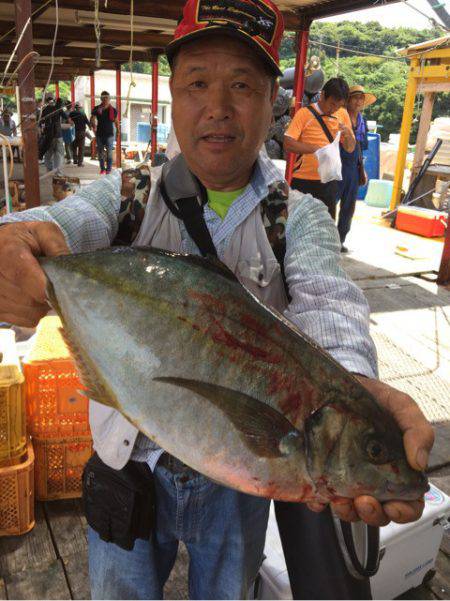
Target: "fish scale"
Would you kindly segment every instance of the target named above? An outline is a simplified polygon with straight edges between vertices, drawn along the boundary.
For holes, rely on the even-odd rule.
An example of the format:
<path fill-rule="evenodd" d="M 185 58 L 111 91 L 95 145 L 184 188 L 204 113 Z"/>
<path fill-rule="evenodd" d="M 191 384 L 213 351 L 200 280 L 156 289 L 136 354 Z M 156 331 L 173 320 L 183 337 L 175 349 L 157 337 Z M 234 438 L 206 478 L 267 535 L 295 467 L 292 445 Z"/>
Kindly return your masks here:
<path fill-rule="evenodd" d="M 324 500 L 370 493 L 381 500 L 396 498 L 419 498 L 426 488 L 426 479 L 408 466 L 402 444 L 402 436 L 391 415 L 381 408 L 359 381 L 283 317 L 266 306 L 244 288 L 227 268 L 215 261 L 153 249 L 118 248 L 40 260 L 49 281 L 47 294 L 63 322 L 66 339 L 74 354 L 89 397 L 119 411 L 142 432 L 180 460 L 214 480 L 244 492 L 287 501 Z"/>

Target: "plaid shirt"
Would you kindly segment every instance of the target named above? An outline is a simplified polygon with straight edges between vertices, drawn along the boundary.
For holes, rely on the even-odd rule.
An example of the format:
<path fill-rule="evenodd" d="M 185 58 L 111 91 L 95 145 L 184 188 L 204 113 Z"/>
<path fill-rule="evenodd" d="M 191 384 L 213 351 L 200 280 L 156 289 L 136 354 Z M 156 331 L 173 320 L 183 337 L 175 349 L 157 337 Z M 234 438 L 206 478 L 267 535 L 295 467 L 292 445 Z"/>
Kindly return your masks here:
<path fill-rule="evenodd" d="M 285 313 L 286 317 L 327 351 L 349 371 L 372 377 L 377 377 L 376 351 L 369 334 L 369 308 L 363 293 L 346 275 L 340 264 L 340 246 L 336 228 L 330 217 L 324 204 L 310 196 L 291 192 L 294 201 L 290 208 L 286 231 L 285 271 L 292 299 Z M 72 252 L 85 252 L 109 246 L 117 235 L 119 210 L 121 199 L 121 172 L 117 170 L 88 185 L 77 194 L 49 207 L 44 206 L 2 217 L 0 224 L 16 221 L 51 221 L 59 225 Z M 267 195 L 269 186 L 283 177 L 269 158 L 260 155 L 251 180 L 244 191 L 232 204 L 223 221 L 210 207 L 205 206 L 205 220 L 220 258 L 234 231 Z M 153 469 L 162 451 L 156 450 L 154 444 L 143 436 L 138 436 L 132 458 L 138 460 L 147 460 Z M 181 224 L 182 250 L 187 253 L 198 254 L 198 249 Z"/>

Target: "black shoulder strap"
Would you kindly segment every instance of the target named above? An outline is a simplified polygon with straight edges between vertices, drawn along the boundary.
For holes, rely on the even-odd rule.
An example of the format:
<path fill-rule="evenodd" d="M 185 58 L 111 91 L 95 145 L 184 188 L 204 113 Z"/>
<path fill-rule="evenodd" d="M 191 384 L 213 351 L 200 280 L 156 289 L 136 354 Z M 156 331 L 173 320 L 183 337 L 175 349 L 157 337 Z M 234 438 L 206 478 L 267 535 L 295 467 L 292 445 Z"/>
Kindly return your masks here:
<path fill-rule="evenodd" d="M 160 181 L 160 190 L 163 200 L 170 211 L 179 219 L 183 221 L 189 235 L 195 243 L 203 256 L 211 255 L 217 257 L 217 252 L 205 221 L 203 208 L 205 203 L 200 200 L 197 196 L 193 196 L 181 199 L 181 201 L 175 204 L 169 197 L 165 188 L 164 181 Z"/>
<path fill-rule="evenodd" d="M 306 108 L 310 111 L 317 120 L 321 126 L 329 142 L 331 143 L 335 140 L 331 133 L 324 121 L 322 117 L 316 110 L 313 106 L 309 105 Z"/>

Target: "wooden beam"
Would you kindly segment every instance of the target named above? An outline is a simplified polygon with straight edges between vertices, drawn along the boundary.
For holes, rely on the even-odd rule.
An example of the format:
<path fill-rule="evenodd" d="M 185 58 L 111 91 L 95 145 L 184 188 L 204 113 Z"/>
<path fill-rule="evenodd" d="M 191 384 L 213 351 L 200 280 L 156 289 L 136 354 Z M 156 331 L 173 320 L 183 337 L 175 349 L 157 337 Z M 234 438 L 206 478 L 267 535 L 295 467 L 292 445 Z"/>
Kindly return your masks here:
<path fill-rule="evenodd" d="M 60 43 L 71 42 L 96 42 L 95 32 L 93 26 L 65 26 L 58 27 L 57 39 Z M 165 47 L 171 40 L 172 36 L 165 34 L 142 32 L 134 32 L 134 44 L 138 46 L 161 48 Z M 124 31 L 101 28 L 101 44 L 124 45 L 130 44 L 130 32 Z M 36 23 L 33 27 L 34 37 L 47 40 L 52 41 L 54 34 L 54 26 Z"/>
<path fill-rule="evenodd" d="M 35 84 L 31 57 L 24 61 L 18 72 L 18 80 L 20 100 L 21 127 L 24 153 L 24 175 L 26 202 L 28 208 L 40 205 L 39 165 L 38 158 L 38 145 L 36 121 Z M 16 32 L 22 33 L 31 14 L 31 0 L 15 0 L 14 4 Z M 20 61 L 33 50 L 33 37 L 32 24 L 30 23 L 27 28 L 18 47 L 17 54 Z"/>
<path fill-rule="evenodd" d="M 411 180 L 411 182 L 422 165 L 425 152 L 426 141 L 431 121 L 433 108 L 435 97 L 435 93 L 427 92 L 424 97 L 416 141 L 416 146 Z"/>
<path fill-rule="evenodd" d="M 135 0 L 134 7 L 134 11 L 135 17 L 145 17 L 174 20 L 177 21 L 181 18 L 185 0 L 173 0 L 163 3 L 159 0 Z M 297 31 L 303 27 L 303 12 L 297 11 L 284 11 L 283 15 L 285 26 L 287 30 Z M 129 3 L 121 0 L 108 0 L 107 11 L 108 13 L 128 16 L 130 12 Z M 87 11 L 93 11 L 92 3 L 88 4 L 85 0 L 60 0 L 59 7 Z M 350 7 L 346 10 L 353 10 Z"/>
<path fill-rule="evenodd" d="M 418 93 L 436 92 L 450 92 L 450 81 L 446 81 L 439 83 L 423 83 L 418 86 Z"/>

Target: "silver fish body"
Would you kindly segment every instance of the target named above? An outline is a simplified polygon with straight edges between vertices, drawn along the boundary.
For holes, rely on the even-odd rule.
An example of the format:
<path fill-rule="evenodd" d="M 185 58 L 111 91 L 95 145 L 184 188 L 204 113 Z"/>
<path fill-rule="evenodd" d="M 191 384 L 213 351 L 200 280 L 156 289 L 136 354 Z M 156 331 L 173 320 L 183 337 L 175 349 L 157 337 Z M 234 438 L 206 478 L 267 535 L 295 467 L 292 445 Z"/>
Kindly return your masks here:
<path fill-rule="evenodd" d="M 249 293 L 228 270 L 199 257 L 179 255 L 155 249 L 117 248 L 85 254 L 40 259 L 48 278 L 50 299 L 63 321 L 65 331 L 91 398 L 120 410 L 134 425 L 168 452 L 215 481 L 247 493 L 288 501 L 301 501 L 372 494 L 382 501 L 393 498 L 416 499 L 426 490 L 426 479 L 407 465 L 400 432 L 391 415 L 381 408 L 367 390 L 315 343 Z"/>

